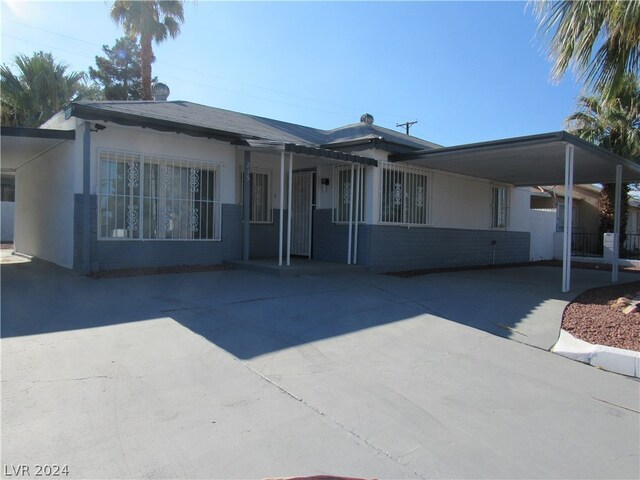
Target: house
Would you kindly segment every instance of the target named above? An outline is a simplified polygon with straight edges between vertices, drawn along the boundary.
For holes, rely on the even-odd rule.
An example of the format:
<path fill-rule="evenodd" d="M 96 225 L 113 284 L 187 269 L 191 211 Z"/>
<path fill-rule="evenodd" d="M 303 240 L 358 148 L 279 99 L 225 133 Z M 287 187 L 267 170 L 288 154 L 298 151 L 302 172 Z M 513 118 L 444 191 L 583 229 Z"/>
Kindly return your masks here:
<path fill-rule="evenodd" d="M 572 230 L 573 256 L 601 257 L 603 253 L 603 237 L 600 232 L 600 193 L 601 187 L 597 185 L 575 185 L 573 189 Z M 531 208 L 535 210 L 543 210 L 552 211 L 555 215 L 555 224 L 551 226 L 552 230 L 547 232 L 546 236 L 553 236 L 553 232 L 560 233 L 564 232 L 564 218 L 565 196 L 564 186 L 540 186 L 532 189 Z M 640 234 L 640 202 L 629 197 L 624 242 L 624 250 L 621 254 L 626 258 L 637 258 L 638 254 Z M 561 249 L 557 246 L 554 258 L 561 258 Z M 562 245 L 557 239 L 562 235 L 556 235 L 556 246 Z"/>
<path fill-rule="evenodd" d="M 441 146 L 376 125 L 372 116 L 364 114 L 358 122 L 331 130 L 323 130 L 181 101 L 153 101 L 145 102 L 74 102 L 39 129 L 3 129 L 3 162 L 5 155 L 16 175 L 15 249 L 82 272 L 121 268 L 218 263 L 243 259 L 274 258 L 274 262 L 287 263 L 290 256 L 363 265 L 372 271 L 383 271 L 526 262 L 531 259 L 529 213 L 531 201 L 530 186 L 557 183 L 615 181 L 617 164 L 624 181 L 640 178 L 640 167 L 563 132 L 452 147 Z M 572 156 L 575 149 L 576 171 L 568 178 L 565 168 Z"/>
<path fill-rule="evenodd" d="M 15 176 L 7 174 L 1 174 L 0 179 L 0 241 L 8 243 L 13 242 L 13 237 L 15 213 Z"/>

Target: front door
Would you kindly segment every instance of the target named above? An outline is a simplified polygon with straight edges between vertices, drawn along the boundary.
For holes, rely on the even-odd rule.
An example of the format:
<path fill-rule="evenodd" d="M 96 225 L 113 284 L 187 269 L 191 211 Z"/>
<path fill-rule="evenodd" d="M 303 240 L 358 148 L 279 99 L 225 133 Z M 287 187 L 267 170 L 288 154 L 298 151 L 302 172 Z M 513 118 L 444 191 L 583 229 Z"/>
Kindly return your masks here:
<path fill-rule="evenodd" d="M 313 186 L 314 172 L 299 172 L 293 174 L 292 181 L 292 210 L 291 255 L 297 255 L 311 257 L 312 219 L 313 191 Z"/>

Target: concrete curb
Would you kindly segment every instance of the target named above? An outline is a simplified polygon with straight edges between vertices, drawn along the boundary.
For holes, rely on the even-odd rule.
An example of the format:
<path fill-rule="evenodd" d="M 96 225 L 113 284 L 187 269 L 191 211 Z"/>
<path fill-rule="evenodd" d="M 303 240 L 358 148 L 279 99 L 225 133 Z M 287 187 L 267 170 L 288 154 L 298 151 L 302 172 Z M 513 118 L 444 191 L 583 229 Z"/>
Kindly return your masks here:
<path fill-rule="evenodd" d="M 559 338 L 555 345 L 552 347 L 551 352 L 612 372 L 617 373 L 636 378 L 640 378 L 640 352 L 601 345 L 594 345 L 579 339 L 562 329 Z"/>

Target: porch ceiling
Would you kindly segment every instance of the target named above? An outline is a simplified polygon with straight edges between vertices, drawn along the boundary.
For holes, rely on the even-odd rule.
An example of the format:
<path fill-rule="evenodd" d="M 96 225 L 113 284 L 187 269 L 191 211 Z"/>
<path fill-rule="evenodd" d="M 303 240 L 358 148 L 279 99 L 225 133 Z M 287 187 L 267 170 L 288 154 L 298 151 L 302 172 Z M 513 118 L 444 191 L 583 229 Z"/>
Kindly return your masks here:
<path fill-rule="evenodd" d="M 1 137 L 1 162 L 0 167 L 3 172 L 13 172 L 18 167 L 51 148 L 65 141 L 75 139 L 75 130 L 59 130 L 32 128 L 16 127 L 3 127 L 0 131 Z"/>
<path fill-rule="evenodd" d="M 412 164 L 434 169 L 511 184 L 517 186 L 560 185 L 565 183 L 565 145 L 570 144 L 574 145 L 574 184 L 615 183 L 616 165 L 622 165 L 622 182 L 640 181 L 640 165 L 618 156 L 566 132 L 563 131 L 537 135 L 420 151 L 395 155 L 391 157 L 391 161 Z"/>

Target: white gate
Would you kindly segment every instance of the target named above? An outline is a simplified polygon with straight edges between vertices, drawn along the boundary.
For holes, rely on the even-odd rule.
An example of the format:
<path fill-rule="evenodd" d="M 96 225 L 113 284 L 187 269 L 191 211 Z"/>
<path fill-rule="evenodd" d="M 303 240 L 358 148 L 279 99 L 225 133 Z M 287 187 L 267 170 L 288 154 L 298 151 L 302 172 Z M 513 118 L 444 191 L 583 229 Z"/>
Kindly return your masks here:
<path fill-rule="evenodd" d="M 302 172 L 293 174 L 292 183 L 292 211 L 291 254 L 296 255 L 311 257 L 312 217 L 313 180 L 314 176 L 314 172 Z"/>

